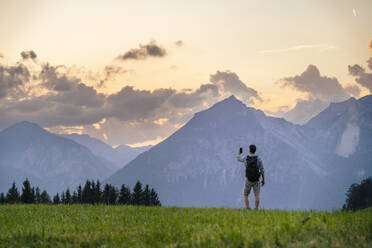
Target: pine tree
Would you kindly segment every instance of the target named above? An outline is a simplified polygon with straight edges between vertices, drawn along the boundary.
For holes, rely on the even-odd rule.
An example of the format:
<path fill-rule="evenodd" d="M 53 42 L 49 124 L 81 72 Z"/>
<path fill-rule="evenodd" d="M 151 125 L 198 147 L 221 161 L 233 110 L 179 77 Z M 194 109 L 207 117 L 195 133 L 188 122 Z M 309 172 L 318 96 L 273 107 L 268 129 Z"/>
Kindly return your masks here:
<path fill-rule="evenodd" d="M 66 193 L 62 192 L 61 197 L 61 202 L 62 204 L 66 204 L 66 199 L 65 194 Z"/>
<path fill-rule="evenodd" d="M 106 184 L 103 191 L 102 196 L 103 203 L 108 205 L 109 203 L 110 205 L 110 185 L 108 184 Z"/>
<path fill-rule="evenodd" d="M 40 203 L 45 204 L 50 204 L 51 202 L 50 196 L 49 195 L 45 189 L 41 194 L 40 197 Z"/>
<path fill-rule="evenodd" d="M 151 204 L 151 193 L 149 187 L 149 185 L 146 185 L 144 190 L 143 193 L 143 202 L 145 206 L 150 206 Z"/>
<path fill-rule="evenodd" d="M 61 203 L 60 198 L 58 193 L 54 196 L 53 200 L 53 204 L 60 204 Z"/>
<path fill-rule="evenodd" d="M 150 205 L 153 206 L 161 206 L 161 204 L 157 194 L 155 190 L 152 187 L 150 194 Z"/>
<path fill-rule="evenodd" d="M 143 197 L 142 184 L 138 180 L 133 189 L 132 199 L 132 203 L 135 205 L 143 205 Z"/>
<path fill-rule="evenodd" d="M 78 195 L 76 191 L 74 191 L 72 197 L 72 204 L 77 204 L 78 202 Z"/>
<path fill-rule="evenodd" d="M 41 195 L 39 187 L 36 187 L 35 194 L 35 203 L 37 204 L 41 203 Z"/>
<path fill-rule="evenodd" d="M 93 198 L 92 193 L 92 189 L 91 187 L 92 183 L 88 180 L 87 180 L 85 185 L 82 191 L 82 203 L 94 203 L 92 202 Z"/>
<path fill-rule="evenodd" d="M 82 203 L 82 186 L 79 184 L 77 191 L 77 202 L 75 203 Z"/>
<path fill-rule="evenodd" d="M 22 203 L 29 204 L 34 203 L 34 194 L 29 181 L 26 177 L 26 179 L 23 183 L 22 193 L 21 198 Z"/>
<path fill-rule="evenodd" d="M 114 186 L 110 185 L 109 196 L 109 204 L 113 205 L 117 204 L 118 194 L 119 196 L 118 191 Z"/>
<path fill-rule="evenodd" d="M 65 195 L 65 203 L 67 204 L 71 204 L 72 203 L 71 194 L 69 188 L 67 188 Z"/>
<path fill-rule="evenodd" d="M 6 202 L 12 204 L 20 202 L 20 195 L 15 183 L 14 181 L 12 184 L 12 186 L 8 191 L 6 197 Z"/>
<path fill-rule="evenodd" d="M 119 204 L 131 204 L 131 195 L 130 188 L 126 187 L 126 186 L 124 183 L 121 187 L 121 188 L 119 196 Z"/>
<path fill-rule="evenodd" d="M 351 210 L 355 211 L 361 209 L 372 207 L 372 178 L 370 177 L 369 177 L 363 180 L 362 180 L 360 184 L 355 183 L 350 186 L 346 194 L 346 202 L 343 206 L 343 210 Z"/>
<path fill-rule="evenodd" d="M 35 189 L 33 186 L 31 189 L 31 202 L 34 203 L 35 203 L 36 199 L 35 201 L 36 198 Z"/>
<path fill-rule="evenodd" d="M 1 193 L 0 196 L 0 204 L 5 204 L 6 203 L 6 199 L 4 193 Z"/>
<path fill-rule="evenodd" d="M 94 203 L 98 204 L 102 202 L 102 197 L 101 186 L 99 180 L 97 180 L 94 190 Z"/>

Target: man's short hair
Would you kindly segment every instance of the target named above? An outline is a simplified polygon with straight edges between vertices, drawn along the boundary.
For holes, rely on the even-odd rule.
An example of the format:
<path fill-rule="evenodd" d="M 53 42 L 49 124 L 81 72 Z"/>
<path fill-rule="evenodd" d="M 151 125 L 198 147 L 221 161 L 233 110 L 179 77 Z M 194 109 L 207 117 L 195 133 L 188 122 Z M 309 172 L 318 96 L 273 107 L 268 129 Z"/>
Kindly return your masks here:
<path fill-rule="evenodd" d="M 256 151 L 256 146 L 253 144 L 252 143 L 249 147 L 250 153 L 254 154 Z"/>

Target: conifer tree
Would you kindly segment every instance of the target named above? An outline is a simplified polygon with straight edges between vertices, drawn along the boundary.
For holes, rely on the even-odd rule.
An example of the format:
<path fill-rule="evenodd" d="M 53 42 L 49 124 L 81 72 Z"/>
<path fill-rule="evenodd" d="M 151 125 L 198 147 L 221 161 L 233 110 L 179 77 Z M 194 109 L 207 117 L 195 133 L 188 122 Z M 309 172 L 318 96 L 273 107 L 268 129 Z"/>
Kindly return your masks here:
<path fill-rule="evenodd" d="M 5 204 L 6 203 L 6 199 L 4 193 L 1 193 L 0 196 L 0 204 Z"/>
<path fill-rule="evenodd" d="M 355 211 L 361 209 L 372 207 L 372 178 L 370 177 L 369 177 L 363 180 L 362 180 L 360 184 L 355 183 L 350 186 L 346 194 L 346 202 L 343 206 L 343 210 L 351 210 Z"/>
<path fill-rule="evenodd" d="M 143 204 L 146 206 L 150 206 L 151 204 L 151 193 L 149 187 L 149 185 L 146 185 L 144 190 L 143 193 Z"/>
<path fill-rule="evenodd" d="M 12 204 L 20 202 L 20 195 L 15 183 L 14 181 L 12 184 L 12 186 L 8 191 L 6 197 L 6 201 L 7 203 Z"/>
<path fill-rule="evenodd" d="M 50 204 L 51 202 L 50 196 L 49 195 L 45 189 L 41 194 L 40 197 L 40 203 L 45 204 Z"/>
<path fill-rule="evenodd" d="M 119 201 L 118 199 L 119 204 L 131 204 L 131 194 L 130 189 L 128 186 L 127 188 L 125 184 L 124 183 L 121 187 L 119 197 Z"/>
<path fill-rule="evenodd" d="M 41 195 L 39 187 L 36 187 L 35 194 L 35 203 L 37 204 L 41 203 Z"/>
<path fill-rule="evenodd" d="M 103 203 L 108 205 L 110 202 L 110 185 L 108 184 L 106 184 L 103 191 L 102 196 Z"/>
<path fill-rule="evenodd" d="M 102 202 L 102 197 L 101 186 L 99 181 L 98 179 L 95 185 L 94 192 L 94 203 L 98 204 Z"/>
<path fill-rule="evenodd" d="M 87 180 L 85 185 L 82 191 L 82 203 L 94 203 L 92 202 L 93 198 L 92 193 L 92 189 L 91 187 L 92 183 L 88 180 Z"/>
<path fill-rule="evenodd" d="M 71 204 L 72 203 L 71 194 L 69 188 L 67 188 L 65 195 L 65 204 Z"/>
<path fill-rule="evenodd" d="M 21 198 L 22 203 L 29 204 L 34 203 L 34 194 L 29 181 L 26 177 L 26 179 L 23 183 L 22 193 Z"/>
<path fill-rule="evenodd" d="M 77 202 L 75 203 L 82 203 L 82 186 L 79 184 L 77 191 Z"/>
<path fill-rule="evenodd" d="M 74 191 L 72 197 L 72 204 L 77 204 L 78 202 L 78 195 L 76 191 Z"/>
<path fill-rule="evenodd" d="M 132 199 L 132 203 L 135 205 L 143 205 L 143 197 L 142 184 L 138 180 L 133 189 Z"/>
<path fill-rule="evenodd" d="M 113 205 L 117 204 L 118 194 L 119 196 L 118 191 L 113 185 L 110 185 L 109 196 L 109 204 Z"/>
<path fill-rule="evenodd" d="M 31 189 L 31 199 L 32 203 L 35 203 L 36 196 L 35 195 L 35 189 L 33 186 Z"/>
<path fill-rule="evenodd" d="M 54 196 L 53 200 L 53 204 L 60 204 L 61 203 L 60 198 L 58 193 Z"/>
<path fill-rule="evenodd" d="M 161 204 L 157 194 L 155 190 L 152 187 L 150 194 L 150 205 L 153 206 L 161 206 Z"/>
<path fill-rule="evenodd" d="M 61 202 L 62 204 L 66 204 L 66 199 L 65 194 L 66 193 L 62 192 L 61 197 Z"/>

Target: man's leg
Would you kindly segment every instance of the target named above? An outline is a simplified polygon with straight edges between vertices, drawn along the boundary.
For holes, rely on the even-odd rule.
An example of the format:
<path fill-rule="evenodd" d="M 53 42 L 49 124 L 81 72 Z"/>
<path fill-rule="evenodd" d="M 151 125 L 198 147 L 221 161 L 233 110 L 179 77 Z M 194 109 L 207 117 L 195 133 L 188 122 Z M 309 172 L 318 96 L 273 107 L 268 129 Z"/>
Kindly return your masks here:
<path fill-rule="evenodd" d="M 249 204 L 249 202 L 248 195 L 245 195 L 244 193 L 244 201 L 247 209 L 250 209 Z"/>
<path fill-rule="evenodd" d="M 244 201 L 247 209 L 250 209 L 249 202 L 249 201 L 248 197 L 251 190 L 251 185 L 247 179 L 246 180 L 244 190 Z"/>
<path fill-rule="evenodd" d="M 255 209 L 257 210 L 259 206 L 259 200 L 260 202 L 259 194 L 255 194 Z"/>
<path fill-rule="evenodd" d="M 257 210 L 259 206 L 260 199 L 259 195 L 260 191 L 260 184 L 258 180 L 253 186 L 254 193 L 255 199 L 255 209 Z"/>

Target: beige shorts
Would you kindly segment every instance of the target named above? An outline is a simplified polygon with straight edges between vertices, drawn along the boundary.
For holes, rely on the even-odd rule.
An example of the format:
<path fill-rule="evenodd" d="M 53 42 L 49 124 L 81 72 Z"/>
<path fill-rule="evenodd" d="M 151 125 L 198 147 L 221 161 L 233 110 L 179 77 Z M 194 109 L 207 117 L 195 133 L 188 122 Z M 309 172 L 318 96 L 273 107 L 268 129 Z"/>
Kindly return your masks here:
<path fill-rule="evenodd" d="M 250 182 L 246 177 L 246 180 L 244 190 L 244 195 L 248 196 L 250 193 L 252 187 L 253 187 L 253 191 L 255 195 L 259 195 L 260 191 L 260 184 L 259 180 L 255 182 Z"/>

